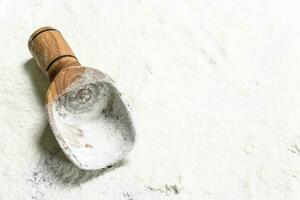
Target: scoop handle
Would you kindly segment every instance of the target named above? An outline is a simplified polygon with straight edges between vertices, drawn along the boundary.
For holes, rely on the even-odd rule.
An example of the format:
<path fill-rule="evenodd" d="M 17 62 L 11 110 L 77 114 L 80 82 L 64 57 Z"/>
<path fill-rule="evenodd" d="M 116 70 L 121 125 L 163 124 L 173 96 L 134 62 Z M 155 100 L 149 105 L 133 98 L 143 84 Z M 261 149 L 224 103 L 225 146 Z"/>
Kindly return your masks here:
<path fill-rule="evenodd" d="M 34 59 L 37 63 L 39 67 L 44 73 L 48 75 L 51 82 L 55 77 L 63 68 L 71 66 L 81 66 L 75 55 L 70 47 L 67 42 L 59 31 L 53 27 L 47 26 L 48 27 L 43 27 L 35 31 L 30 37 L 28 43 L 28 47 Z"/>

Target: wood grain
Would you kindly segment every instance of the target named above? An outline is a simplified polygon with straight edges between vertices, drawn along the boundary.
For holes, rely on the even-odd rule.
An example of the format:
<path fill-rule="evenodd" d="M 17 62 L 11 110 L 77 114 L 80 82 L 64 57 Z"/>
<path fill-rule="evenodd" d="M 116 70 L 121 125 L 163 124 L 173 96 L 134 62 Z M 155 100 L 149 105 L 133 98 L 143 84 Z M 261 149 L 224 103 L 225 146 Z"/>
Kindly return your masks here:
<path fill-rule="evenodd" d="M 46 97 L 46 104 L 48 104 L 54 102 L 58 97 L 62 95 L 66 88 L 69 86 L 81 76 L 85 71 L 85 67 L 75 66 L 70 66 L 72 67 L 65 68 L 60 71 L 60 72 L 51 83 L 48 89 Z"/>
<path fill-rule="evenodd" d="M 51 82 L 48 90 L 46 99 L 46 103 L 50 103 L 57 99 L 68 86 L 79 77 L 84 73 L 85 68 L 81 66 L 72 50 L 62 35 L 59 31 L 52 27 L 46 26 L 48 27 L 43 27 L 35 31 L 31 36 L 28 42 L 28 47 L 34 59 L 37 63 L 40 69 L 46 74 L 47 74 Z"/>
<path fill-rule="evenodd" d="M 31 53 L 34 59 L 37 63 L 41 70 L 48 75 L 51 82 L 59 72 L 61 70 L 66 67 L 71 66 L 81 66 L 72 50 L 62 35 L 59 31 L 52 27 L 46 26 L 48 27 L 43 27 L 35 31 L 31 36 L 28 42 L 28 46 Z"/>

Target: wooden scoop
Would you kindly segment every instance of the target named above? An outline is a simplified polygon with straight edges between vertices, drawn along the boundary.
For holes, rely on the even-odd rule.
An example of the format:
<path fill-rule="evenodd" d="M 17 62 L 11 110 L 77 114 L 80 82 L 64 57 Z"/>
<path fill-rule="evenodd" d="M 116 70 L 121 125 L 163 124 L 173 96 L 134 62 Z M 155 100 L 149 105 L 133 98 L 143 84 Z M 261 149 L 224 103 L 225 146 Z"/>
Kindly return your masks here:
<path fill-rule="evenodd" d="M 68 158 L 77 166 L 82 169 L 92 170 L 104 168 L 113 164 L 123 159 L 128 152 L 132 149 L 135 141 L 135 132 L 129 111 L 128 106 L 115 86 L 111 78 L 106 74 L 95 69 L 81 66 L 73 52 L 59 31 L 51 27 L 43 27 L 34 32 L 29 39 L 28 46 L 31 53 L 40 68 L 49 78 L 51 82 L 46 95 L 46 106 L 50 125 L 54 135 L 58 143 Z"/>

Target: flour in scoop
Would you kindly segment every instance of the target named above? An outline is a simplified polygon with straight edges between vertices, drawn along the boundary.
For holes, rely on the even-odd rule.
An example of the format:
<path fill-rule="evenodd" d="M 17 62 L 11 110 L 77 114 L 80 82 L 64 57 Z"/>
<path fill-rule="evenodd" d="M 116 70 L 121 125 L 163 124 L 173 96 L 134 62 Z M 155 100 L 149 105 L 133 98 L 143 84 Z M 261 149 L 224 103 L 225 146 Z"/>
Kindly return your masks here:
<path fill-rule="evenodd" d="M 81 168 L 90 169 L 98 169 L 113 164 L 124 157 L 131 149 L 134 143 L 135 135 L 129 113 L 117 90 L 110 82 L 98 82 L 82 84 L 76 84 L 80 86 L 73 86 L 71 90 L 67 92 L 57 100 L 53 106 L 53 118 L 57 134 L 55 135 L 62 148 L 71 160 L 75 164 Z"/>

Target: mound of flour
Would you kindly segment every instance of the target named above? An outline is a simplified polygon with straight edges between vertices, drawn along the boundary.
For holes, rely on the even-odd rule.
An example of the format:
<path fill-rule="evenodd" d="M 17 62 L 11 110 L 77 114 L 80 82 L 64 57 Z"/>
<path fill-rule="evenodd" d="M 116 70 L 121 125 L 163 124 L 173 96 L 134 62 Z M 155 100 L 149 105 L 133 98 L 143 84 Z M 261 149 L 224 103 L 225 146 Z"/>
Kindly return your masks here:
<path fill-rule="evenodd" d="M 61 96 L 52 106 L 53 120 L 53 126 L 55 131 L 55 135 L 58 140 L 60 145 L 73 163 L 81 168 L 88 169 L 100 169 L 113 164 L 120 160 L 132 149 L 135 138 L 134 130 L 126 107 L 115 88 L 109 82 L 98 82 L 86 84 L 77 83 L 72 86 L 65 95 Z"/>

